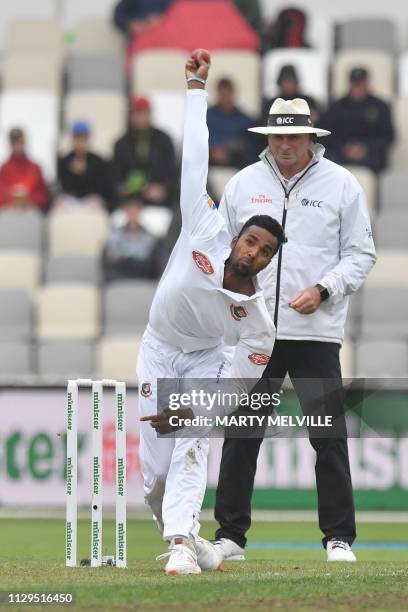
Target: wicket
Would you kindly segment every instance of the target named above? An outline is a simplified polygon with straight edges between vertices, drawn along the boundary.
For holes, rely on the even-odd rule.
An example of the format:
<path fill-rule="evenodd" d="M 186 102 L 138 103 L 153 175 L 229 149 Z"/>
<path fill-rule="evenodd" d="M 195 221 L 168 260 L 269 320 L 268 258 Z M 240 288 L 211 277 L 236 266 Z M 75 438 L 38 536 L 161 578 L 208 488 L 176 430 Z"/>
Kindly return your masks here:
<path fill-rule="evenodd" d="M 126 415 L 125 410 L 126 388 L 125 383 L 106 379 L 96 381 L 88 379 L 68 380 L 67 391 L 67 449 L 66 516 L 66 567 L 77 567 L 77 485 L 78 463 L 77 459 L 78 431 L 78 393 L 79 387 L 91 387 L 92 419 L 92 475 L 91 530 L 91 554 L 90 561 L 91 567 L 98 567 L 102 565 L 102 519 L 103 507 L 102 502 L 103 480 L 103 413 L 102 400 L 104 387 L 115 387 L 116 453 L 116 511 L 115 515 L 116 523 L 116 567 L 125 568 L 127 564 L 126 511 Z"/>

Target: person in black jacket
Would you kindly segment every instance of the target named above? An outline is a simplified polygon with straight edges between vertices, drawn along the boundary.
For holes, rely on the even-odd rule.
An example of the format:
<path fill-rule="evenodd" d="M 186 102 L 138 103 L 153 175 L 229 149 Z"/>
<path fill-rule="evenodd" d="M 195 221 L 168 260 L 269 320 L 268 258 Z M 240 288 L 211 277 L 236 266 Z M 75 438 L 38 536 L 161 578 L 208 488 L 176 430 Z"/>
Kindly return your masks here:
<path fill-rule="evenodd" d="M 387 153 L 394 139 L 394 132 L 390 109 L 387 103 L 370 93 L 369 73 L 366 69 L 356 67 L 350 73 L 350 86 L 349 93 L 330 106 L 321 121 L 322 126 L 332 132 L 326 142 L 326 157 L 339 164 L 364 166 L 376 172 L 383 170 L 387 165 Z"/>
<path fill-rule="evenodd" d="M 147 204 L 172 207 L 177 195 L 178 176 L 175 152 L 172 141 L 166 133 L 152 126 L 151 121 L 151 106 L 149 100 L 143 97 L 136 97 L 131 100 L 130 107 L 130 125 L 126 134 L 115 143 L 113 163 L 118 198 L 128 197 L 133 194 L 140 194 Z"/>
<path fill-rule="evenodd" d="M 72 131 L 72 150 L 65 156 L 58 159 L 58 176 L 60 195 L 55 201 L 54 206 L 65 207 L 75 206 L 112 209 L 114 198 L 112 171 L 110 164 L 100 156 L 90 151 L 90 125 L 83 121 L 78 121 L 73 124 Z"/>
<path fill-rule="evenodd" d="M 120 0 L 115 7 L 113 15 L 113 21 L 115 26 L 130 37 L 141 33 L 156 23 L 162 14 L 174 0 Z"/>

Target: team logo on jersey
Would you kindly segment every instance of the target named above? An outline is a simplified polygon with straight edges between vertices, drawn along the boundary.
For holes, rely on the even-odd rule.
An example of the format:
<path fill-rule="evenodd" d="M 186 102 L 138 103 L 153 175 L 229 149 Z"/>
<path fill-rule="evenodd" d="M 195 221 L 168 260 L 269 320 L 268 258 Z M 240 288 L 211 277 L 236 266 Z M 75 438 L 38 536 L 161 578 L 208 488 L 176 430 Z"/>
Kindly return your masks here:
<path fill-rule="evenodd" d="M 265 365 L 269 362 L 270 356 L 265 354 L 257 353 L 253 353 L 249 355 L 248 354 L 248 358 L 253 364 L 263 366 L 261 365 Z"/>
<path fill-rule="evenodd" d="M 192 254 L 193 259 L 198 268 L 205 274 L 208 275 L 212 275 L 214 272 L 214 270 L 211 263 L 207 257 L 205 255 L 198 251 L 193 251 Z"/>
<path fill-rule="evenodd" d="M 217 207 L 214 201 L 209 197 L 208 198 L 207 202 L 209 207 L 210 208 L 213 210 L 216 210 L 217 208 Z"/>
<path fill-rule="evenodd" d="M 146 398 L 151 396 L 152 395 L 151 384 L 150 382 L 143 382 L 141 386 L 141 395 Z"/>
<path fill-rule="evenodd" d="M 232 316 L 236 321 L 240 321 L 242 318 L 247 317 L 247 313 L 246 309 L 242 306 L 236 306 L 232 303 L 230 306 L 230 311 Z"/>

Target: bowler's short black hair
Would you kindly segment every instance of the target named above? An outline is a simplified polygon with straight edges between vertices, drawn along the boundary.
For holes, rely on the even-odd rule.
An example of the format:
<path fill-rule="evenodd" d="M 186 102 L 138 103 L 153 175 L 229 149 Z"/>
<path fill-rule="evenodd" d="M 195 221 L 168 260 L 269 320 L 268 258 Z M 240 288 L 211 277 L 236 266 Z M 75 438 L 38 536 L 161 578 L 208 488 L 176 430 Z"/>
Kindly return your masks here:
<path fill-rule="evenodd" d="M 239 239 L 247 230 L 251 226 L 257 226 L 262 228 L 270 232 L 273 236 L 277 238 L 278 242 L 278 250 L 281 245 L 287 242 L 287 238 L 280 223 L 275 219 L 267 215 L 254 215 L 246 221 L 241 230 L 238 236 Z"/>

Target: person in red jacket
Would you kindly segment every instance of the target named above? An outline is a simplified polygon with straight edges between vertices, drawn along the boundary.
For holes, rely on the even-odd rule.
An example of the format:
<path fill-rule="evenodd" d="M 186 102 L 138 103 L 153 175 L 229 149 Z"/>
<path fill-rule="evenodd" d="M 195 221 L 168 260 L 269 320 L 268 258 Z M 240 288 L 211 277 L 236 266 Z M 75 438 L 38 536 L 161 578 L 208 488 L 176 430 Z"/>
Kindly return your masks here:
<path fill-rule="evenodd" d="M 0 166 L 0 207 L 9 206 L 16 206 L 23 207 L 32 206 L 40 208 L 44 208 L 47 204 L 50 196 L 48 188 L 44 180 L 41 169 L 38 165 L 29 159 L 25 150 L 25 135 L 22 129 L 18 128 L 13 128 L 9 134 L 9 138 L 11 150 L 11 154 L 8 160 L 4 164 Z"/>

